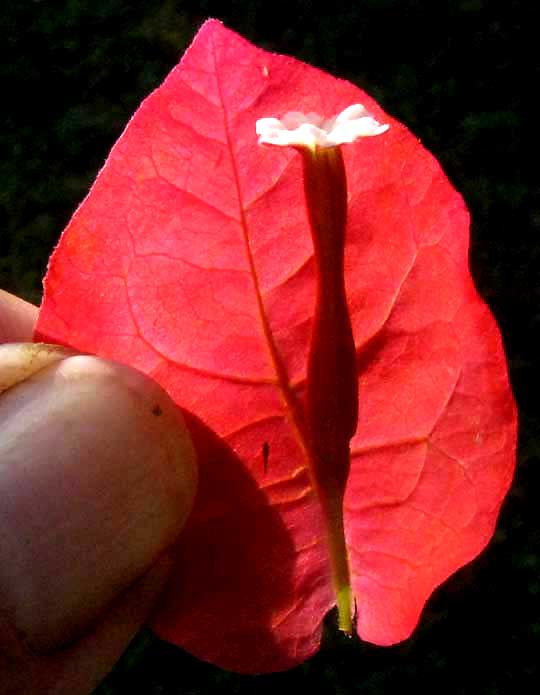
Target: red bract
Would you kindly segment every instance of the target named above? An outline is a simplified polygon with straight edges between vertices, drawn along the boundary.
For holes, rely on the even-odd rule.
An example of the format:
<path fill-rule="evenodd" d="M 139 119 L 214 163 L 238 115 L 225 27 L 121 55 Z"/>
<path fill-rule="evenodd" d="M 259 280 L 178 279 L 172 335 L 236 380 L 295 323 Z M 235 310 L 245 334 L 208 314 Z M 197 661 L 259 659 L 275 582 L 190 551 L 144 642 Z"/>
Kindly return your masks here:
<path fill-rule="evenodd" d="M 387 134 L 343 147 L 349 190 L 345 283 L 357 354 L 360 409 L 344 503 L 344 524 L 360 637 L 385 646 L 407 638 L 433 588 L 480 552 L 492 535 L 499 507 L 512 477 L 517 423 L 499 333 L 490 313 L 475 291 L 468 269 L 468 217 L 463 203 L 433 158 L 410 133 L 356 87 L 295 60 L 260 50 L 215 21 L 208 21 L 167 81 L 140 106 L 62 237 L 49 265 L 36 337 L 119 360 L 152 375 L 185 411 L 200 459 L 200 488 L 195 510 L 177 546 L 177 568 L 152 623 L 161 636 L 222 667 L 247 672 L 284 669 L 309 657 L 318 647 L 323 616 L 334 604 L 325 521 L 309 474 L 302 432 L 292 421 L 302 415 L 315 297 L 315 266 L 303 192 L 301 156 L 295 151 L 260 148 L 255 132 L 256 119 L 296 111 L 334 115 L 353 103 L 363 103 L 380 122 L 392 124 Z"/>

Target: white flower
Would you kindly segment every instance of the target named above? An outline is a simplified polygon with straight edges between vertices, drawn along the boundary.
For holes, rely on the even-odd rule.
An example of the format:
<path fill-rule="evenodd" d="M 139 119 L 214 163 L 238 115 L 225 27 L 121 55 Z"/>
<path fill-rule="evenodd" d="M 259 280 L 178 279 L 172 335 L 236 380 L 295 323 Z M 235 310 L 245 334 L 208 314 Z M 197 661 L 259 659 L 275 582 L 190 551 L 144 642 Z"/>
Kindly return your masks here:
<path fill-rule="evenodd" d="M 353 142 L 358 138 L 378 135 L 388 130 L 390 126 L 381 124 L 371 116 L 367 114 L 365 107 L 360 104 L 354 104 L 347 108 L 338 115 L 330 119 L 324 120 L 322 116 L 315 113 L 288 112 L 281 119 L 273 118 L 261 118 L 256 123 L 256 132 L 259 137 L 259 144 L 265 144 L 283 146 L 297 146 L 329 148 Z"/>

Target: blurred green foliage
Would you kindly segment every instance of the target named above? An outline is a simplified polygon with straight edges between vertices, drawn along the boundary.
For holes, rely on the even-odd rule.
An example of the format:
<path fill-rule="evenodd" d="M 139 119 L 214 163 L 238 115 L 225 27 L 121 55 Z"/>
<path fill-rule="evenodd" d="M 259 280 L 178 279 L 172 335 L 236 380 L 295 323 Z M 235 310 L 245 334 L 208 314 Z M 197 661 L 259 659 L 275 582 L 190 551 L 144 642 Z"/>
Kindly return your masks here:
<path fill-rule="evenodd" d="M 309 662 L 288 673 L 257 677 L 236 676 L 202 663 L 143 630 L 98 693 L 274 693 L 277 688 L 315 689 L 330 693 L 395 693 L 408 690 L 451 695 L 486 695 L 514 692 L 518 676 L 524 693 L 537 677 L 540 648 L 540 522 L 536 497 L 539 486 L 539 445 L 538 394 L 540 223 L 538 133 L 531 96 L 536 94 L 540 67 L 535 32 L 540 17 L 535 3 L 511 0 L 362 0 L 330 3 L 322 10 L 306 0 L 231 0 L 226 4 L 208 0 L 166 0 L 154 3 L 128 3 L 117 0 L 28 0 L 6 5 L 0 18 L 4 55 L 0 69 L 3 98 L 0 173 L 0 287 L 39 303 L 46 261 L 65 224 L 86 193 L 107 154 L 141 100 L 158 85 L 179 58 L 203 19 L 214 15 L 262 47 L 295 56 L 352 81 L 371 93 L 385 109 L 405 123 L 432 151 L 467 202 L 472 216 L 471 263 L 476 283 L 501 325 L 521 414 L 520 462 L 515 483 L 504 507 L 497 533 L 487 552 L 444 585 L 431 600 L 413 639 L 386 650 L 340 638 L 330 621 L 322 651 Z"/>

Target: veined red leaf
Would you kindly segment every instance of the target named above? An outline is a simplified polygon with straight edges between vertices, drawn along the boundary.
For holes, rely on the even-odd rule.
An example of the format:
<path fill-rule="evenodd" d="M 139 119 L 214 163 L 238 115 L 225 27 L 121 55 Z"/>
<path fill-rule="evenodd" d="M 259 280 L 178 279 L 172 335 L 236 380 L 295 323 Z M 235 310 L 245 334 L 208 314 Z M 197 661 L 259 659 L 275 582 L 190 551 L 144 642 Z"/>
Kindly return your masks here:
<path fill-rule="evenodd" d="M 468 269 L 468 216 L 461 198 L 417 139 L 358 88 L 295 60 L 258 49 L 216 21 L 208 21 L 164 84 L 144 101 L 112 151 L 89 194 L 72 219 L 50 261 L 36 337 L 125 362 L 156 378 L 185 412 L 200 459 L 200 488 L 195 510 L 177 546 L 177 568 L 152 622 L 160 635 L 225 668 L 246 672 L 284 669 L 309 657 L 318 647 L 323 616 L 335 604 L 324 516 L 313 488 L 298 418 L 302 418 L 306 385 L 306 365 L 314 313 L 316 271 L 303 191 L 301 156 L 293 150 L 266 149 L 257 145 L 255 120 L 291 111 L 316 112 L 329 118 L 353 103 L 362 103 L 380 122 L 392 125 L 386 134 L 342 148 L 349 188 L 345 283 L 357 354 L 360 407 L 342 516 L 360 637 L 380 645 L 393 644 L 409 636 L 432 589 L 480 552 L 492 535 L 498 511 L 513 474 L 517 422 L 498 327 L 474 288 Z"/>

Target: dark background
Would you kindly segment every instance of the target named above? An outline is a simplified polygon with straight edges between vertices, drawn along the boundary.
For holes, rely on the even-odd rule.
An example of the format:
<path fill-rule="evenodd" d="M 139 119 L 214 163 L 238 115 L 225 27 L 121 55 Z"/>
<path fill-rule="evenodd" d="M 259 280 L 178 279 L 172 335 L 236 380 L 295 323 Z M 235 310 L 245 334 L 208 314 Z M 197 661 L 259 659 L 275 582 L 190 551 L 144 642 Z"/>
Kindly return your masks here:
<path fill-rule="evenodd" d="M 134 4 L 117 0 L 27 0 L 5 4 L 0 21 L 3 53 L 0 87 L 3 96 L 0 175 L 0 287 L 39 303 L 46 260 L 70 216 L 84 196 L 108 152 L 141 100 L 165 78 L 206 16 L 215 16 L 262 47 L 293 55 L 358 84 L 412 130 L 437 157 L 472 212 L 471 266 L 476 283 L 501 325 L 521 420 L 519 459 L 514 485 L 505 503 L 495 537 L 486 552 L 441 587 L 432 598 L 412 639 L 394 648 L 378 648 L 339 636 L 330 621 L 320 653 L 289 673 L 252 677 L 229 674 L 199 661 L 143 630 L 98 693 L 273 694 L 278 688 L 319 689 L 327 693 L 393 694 L 405 691 L 458 695 L 529 692 L 539 685 L 540 633 L 539 427 L 538 396 L 540 229 L 538 110 L 531 106 L 539 86 L 538 13 L 534 3 L 491 0 L 434 1 L 392 0 L 358 0 L 346 3 L 330 0 L 321 12 L 302 0 L 274 0 L 218 2 L 167 0 Z"/>

